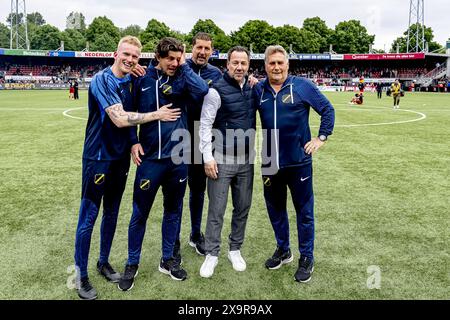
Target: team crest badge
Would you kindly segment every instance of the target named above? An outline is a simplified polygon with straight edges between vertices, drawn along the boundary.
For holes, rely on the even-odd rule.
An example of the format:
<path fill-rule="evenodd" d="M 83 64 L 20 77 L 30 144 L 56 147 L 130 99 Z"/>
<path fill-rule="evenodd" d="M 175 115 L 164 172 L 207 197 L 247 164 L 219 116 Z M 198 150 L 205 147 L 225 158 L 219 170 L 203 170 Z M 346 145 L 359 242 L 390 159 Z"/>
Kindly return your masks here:
<path fill-rule="evenodd" d="M 105 179 L 105 174 L 101 173 L 102 174 L 96 174 L 94 177 L 94 182 L 96 185 L 100 185 L 104 183 Z"/>
<path fill-rule="evenodd" d="M 145 191 L 149 189 L 150 185 L 150 180 L 148 179 L 141 179 L 140 182 L 140 189 Z"/>
<path fill-rule="evenodd" d="M 282 102 L 285 103 L 290 103 L 291 101 L 291 94 L 286 94 L 282 96 Z"/>
<path fill-rule="evenodd" d="M 163 94 L 167 95 L 171 95 L 172 93 L 172 86 L 166 84 L 162 86 L 162 90 Z"/>

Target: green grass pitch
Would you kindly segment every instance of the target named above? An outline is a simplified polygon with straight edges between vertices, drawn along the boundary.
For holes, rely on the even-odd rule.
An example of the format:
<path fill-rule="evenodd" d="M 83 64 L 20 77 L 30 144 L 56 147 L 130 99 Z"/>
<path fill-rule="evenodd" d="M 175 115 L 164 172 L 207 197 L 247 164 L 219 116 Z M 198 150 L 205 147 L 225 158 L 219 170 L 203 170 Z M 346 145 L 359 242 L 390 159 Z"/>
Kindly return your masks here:
<path fill-rule="evenodd" d="M 125 293 L 103 280 L 94 269 L 98 255 L 100 214 L 93 234 L 89 267 L 90 277 L 101 299 L 281 299 L 293 300 L 314 299 L 449 299 L 450 275 L 449 247 L 450 177 L 450 94 L 407 93 L 401 102 L 400 110 L 392 111 L 392 99 L 386 96 L 377 101 L 375 94 L 367 93 L 364 106 L 348 105 L 353 93 L 326 93 L 336 108 L 336 129 L 326 144 L 314 157 L 315 216 L 316 220 L 315 269 L 311 283 L 299 284 L 292 279 L 297 266 L 298 248 L 293 207 L 289 199 L 291 244 L 296 260 L 278 270 L 271 271 L 264 269 L 264 261 L 273 253 L 276 244 L 264 204 L 259 167 L 255 171 L 254 196 L 242 251 L 247 263 L 247 271 L 236 273 L 227 259 L 227 238 L 230 228 L 231 204 L 227 209 L 222 237 L 222 250 L 216 272 L 212 278 L 204 279 L 199 276 L 199 269 L 203 261 L 188 244 L 190 225 L 186 196 L 182 232 L 182 256 L 189 278 L 183 282 L 174 281 L 157 271 L 161 250 L 162 197 L 159 193 L 148 220 L 139 272 L 134 289 Z M 80 199 L 81 179 L 81 156 L 87 113 L 87 92 L 82 90 L 78 101 L 69 100 L 67 91 L 0 91 L 0 222 L 0 272 L 2 276 L 0 299 L 78 299 L 75 290 L 67 288 L 72 276 L 74 241 Z M 135 169 L 133 164 L 122 204 L 110 261 L 115 268 L 122 271 L 127 255 L 127 229 L 131 214 L 132 185 Z M 312 134 L 317 134 L 318 115 L 311 111 Z"/>

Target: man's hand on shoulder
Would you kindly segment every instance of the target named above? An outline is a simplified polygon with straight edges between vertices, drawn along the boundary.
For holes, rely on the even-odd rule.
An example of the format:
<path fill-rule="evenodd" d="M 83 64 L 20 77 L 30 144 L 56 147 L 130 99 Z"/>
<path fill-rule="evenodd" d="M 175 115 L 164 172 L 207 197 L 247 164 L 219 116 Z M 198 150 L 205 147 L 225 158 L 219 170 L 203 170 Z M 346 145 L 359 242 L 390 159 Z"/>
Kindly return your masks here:
<path fill-rule="evenodd" d="M 133 76 L 138 77 L 144 76 L 146 73 L 147 66 L 142 66 L 139 64 L 138 64 L 133 67 L 131 72 L 130 72 Z"/>
<path fill-rule="evenodd" d="M 251 74 L 248 78 L 248 82 L 251 88 L 252 86 L 252 88 L 260 81 L 252 75 Z"/>
<path fill-rule="evenodd" d="M 179 62 L 180 66 L 186 63 L 186 46 L 187 45 L 183 44 L 183 51 Z"/>

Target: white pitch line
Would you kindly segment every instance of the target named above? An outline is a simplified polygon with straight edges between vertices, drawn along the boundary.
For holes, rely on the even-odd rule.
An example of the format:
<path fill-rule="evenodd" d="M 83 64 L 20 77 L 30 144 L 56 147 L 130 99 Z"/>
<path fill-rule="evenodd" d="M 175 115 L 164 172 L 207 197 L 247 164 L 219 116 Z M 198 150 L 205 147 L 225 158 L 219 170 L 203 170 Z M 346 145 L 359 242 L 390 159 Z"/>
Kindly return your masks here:
<path fill-rule="evenodd" d="M 428 117 L 423 113 L 411 110 L 403 109 L 398 109 L 394 111 L 397 112 L 399 111 L 412 113 L 417 114 L 422 117 L 414 119 L 400 121 L 386 122 L 376 123 L 358 124 L 340 125 L 338 124 L 334 127 L 341 127 L 348 128 L 353 127 L 376 126 L 388 125 L 401 124 L 415 122 L 423 120 Z M 82 120 L 86 121 L 88 119 L 70 115 L 69 112 L 85 108 L 86 107 L 78 107 L 65 110 L 63 113 L 64 116 L 75 119 Z M 384 107 L 371 107 L 377 109 L 383 109 L 392 110 L 392 108 Z M 320 127 L 317 125 L 310 125 L 315 128 Z M 347 104 L 333 104 L 336 105 L 343 105 L 348 106 Z M 370 109 L 360 109 L 365 110 L 370 111 Z M 344 111 L 348 111 L 339 109 L 337 110 Z M 354 109 L 349 109 L 352 110 Z M 374 111 L 376 110 L 371 110 Z"/>
<path fill-rule="evenodd" d="M 385 112 L 384 110 L 378 109 L 379 110 L 375 109 L 355 109 L 357 108 L 353 109 L 343 109 L 339 108 L 334 110 L 341 111 L 352 111 L 350 112 L 359 111 L 364 111 L 375 112 L 373 111 Z"/>
<path fill-rule="evenodd" d="M 416 111 L 404 109 L 399 109 L 393 110 L 392 108 L 386 107 L 375 107 L 371 106 L 372 108 L 377 109 L 385 109 L 390 110 L 394 112 L 399 112 L 399 111 L 412 113 L 420 115 L 420 118 L 413 119 L 400 121 L 385 122 L 377 123 L 357 124 L 341 125 L 338 124 L 334 126 L 336 127 L 342 127 L 347 128 L 354 127 L 375 126 L 389 125 L 400 124 L 415 122 L 423 120 L 427 118 L 427 116 L 423 113 Z M 349 106 L 345 104 L 340 104 L 338 103 L 333 105 L 344 105 Z M 320 127 L 318 126 L 310 126 L 313 127 Z M 343 111 L 345 110 L 340 110 Z"/>
<path fill-rule="evenodd" d="M 374 123 L 363 124 L 343 125 L 335 125 L 335 127 L 342 127 L 346 128 L 351 127 L 373 126 L 391 125 L 398 124 L 402 124 L 420 121 L 426 119 L 427 116 L 423 113 L 414 111 L 408 110 L 403 109 L 402 111 L 417 114 L 421 116 L 420 118 L 413 119 L 409 120 L 399 121 L 388 122 Z"/>
<path fill-rule="evenodd" d="M 430 112 L 450 112 L 450 109 L 428 109 L 426 110 L 423 111 Z"/>
<path fill-rule="evenodd" d="M 78 108 L 73 108 L 65 110 L 63 113 L 64 116 L 71 118 L 81 120 L 85 120 L 85 121 L 88 119 L 84 118 L 78 117 L 70 115 L 69 112 L 76 110 L 84 109 L 87 107 L 76 107 Z"/>
<path fill-rule="evenodd" d="M 57 112 L 62 111 L 65 109 L 47 108 L 0 108 L 0 111 L 53 111 Z"/>

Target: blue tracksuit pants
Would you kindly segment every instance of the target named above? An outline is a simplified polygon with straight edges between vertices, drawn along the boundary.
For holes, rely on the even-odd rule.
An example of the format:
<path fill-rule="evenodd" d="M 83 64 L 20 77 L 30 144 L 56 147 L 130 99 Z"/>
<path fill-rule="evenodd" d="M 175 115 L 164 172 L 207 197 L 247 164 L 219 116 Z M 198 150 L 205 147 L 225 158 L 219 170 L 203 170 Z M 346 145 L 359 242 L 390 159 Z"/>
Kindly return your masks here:
<path fill-rule="evenodd" d="M 105 161 L 100 161 L 83 159 L 82 168 L 82 190 L 78 224 L 76 233 L 75 248 L 75 264 L 79 268 L 81 279 L 88 276 L 87 270 L 91 239 L 93 228 L 99 212 L 102 199 L 103 201 L 103 213 L 100 231 L 100 252 L 99 261 L 101 264 L 108 262 L 111 247 L 116 228 L 120 204 L 125 187 L 130 163 L 129 157 L 121 160 Z"/>
<path fill-rule="evenodd" d="M 289 225 L 287 209 L 287 187 L 290 190 L 296 213 L 296 219 L 297 225 L 299 250 L 301 255 L 313 258 L 314 242 L 314 204 L 313 185 L 312 164 L 307 165 L 283 168 L 278 171 L 275 175 L 263 176 L 264 194 L 266 205 L 277 243 L 279 247 L 285 250 L 290 249 L 289 229 Z"/>
<path fill-rule="evenodd" d="M 172 257 L 174 244 L 180 228 L 183 204 L 183 198 L 185 193 L 188 176 L 187 165 L 183 164 L 177 165 L 172 162 L 171 158 L 156 160 L 144 159 L 141 164 L 137 169 L 134 185 L 133 204 L 133 211 L 129 227 L 128 235 L 129 239 L 128 248 L 128 264 L 132 265 L 139 264 L 143 240 L 146 228 L 146 222 L 153 204 L 156 195 L 160 186 L 162 187 L 164 212 L 163 211 L 162 232 L 162 256 L 165 261 Z"/>

